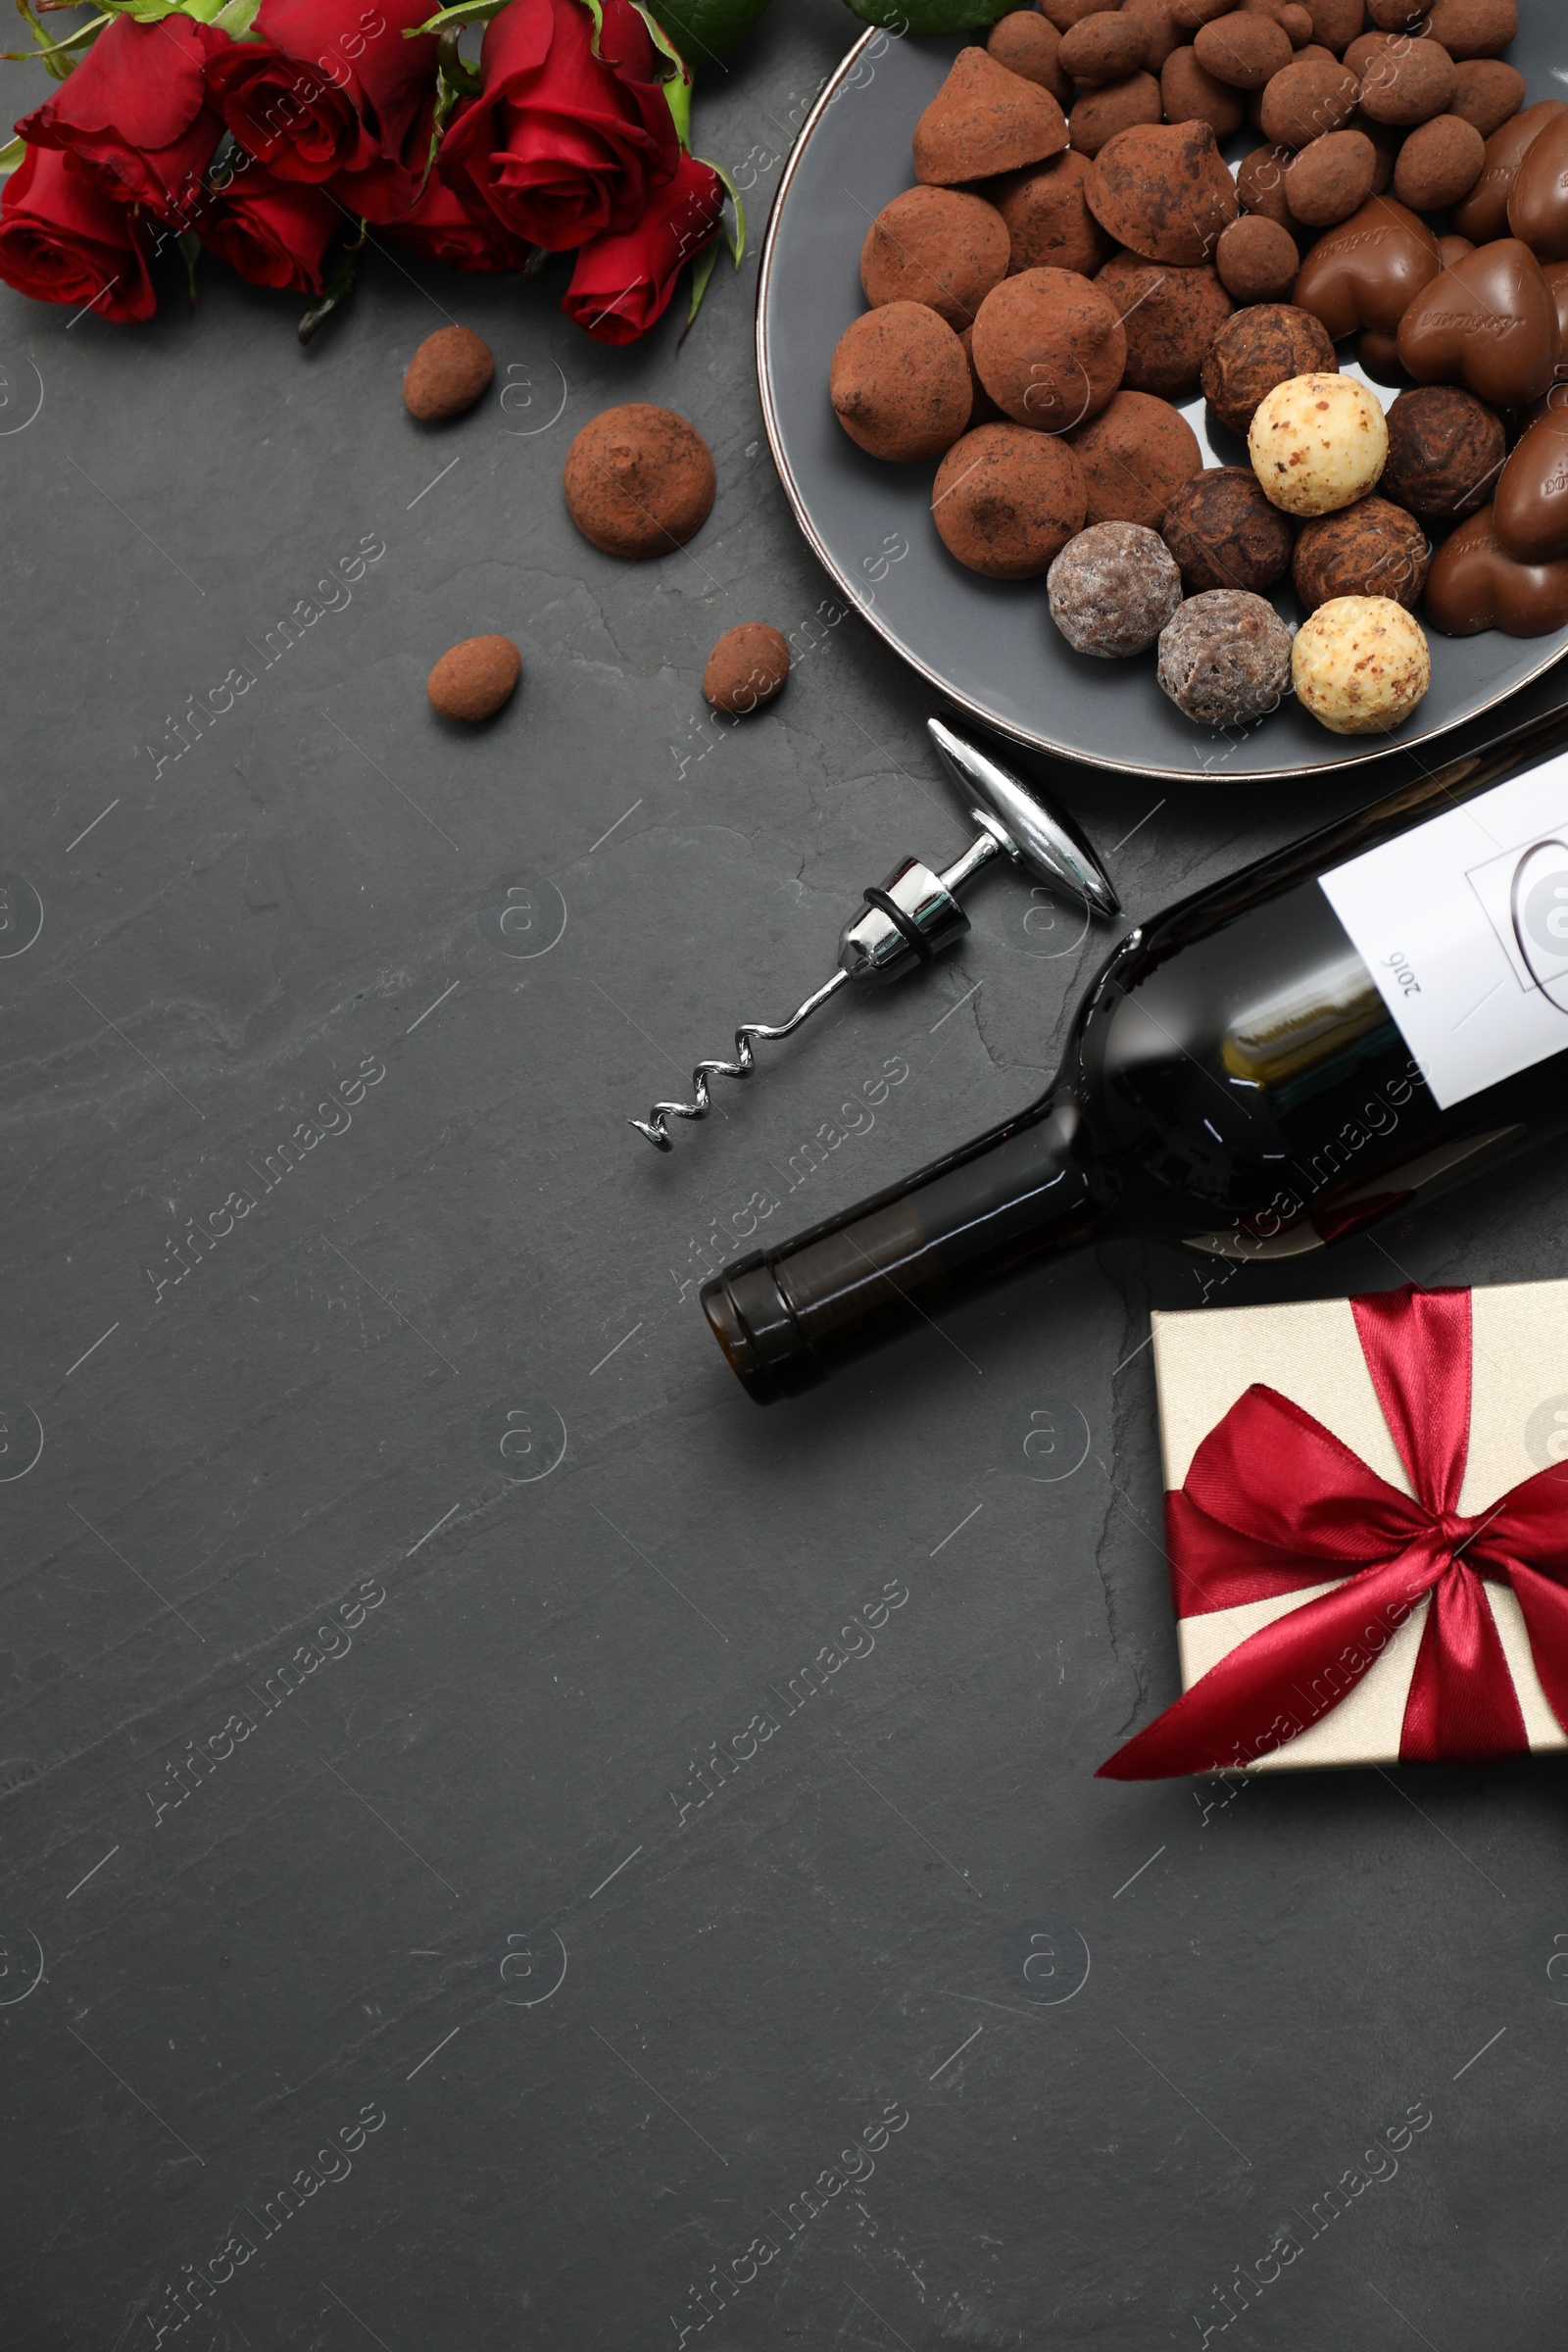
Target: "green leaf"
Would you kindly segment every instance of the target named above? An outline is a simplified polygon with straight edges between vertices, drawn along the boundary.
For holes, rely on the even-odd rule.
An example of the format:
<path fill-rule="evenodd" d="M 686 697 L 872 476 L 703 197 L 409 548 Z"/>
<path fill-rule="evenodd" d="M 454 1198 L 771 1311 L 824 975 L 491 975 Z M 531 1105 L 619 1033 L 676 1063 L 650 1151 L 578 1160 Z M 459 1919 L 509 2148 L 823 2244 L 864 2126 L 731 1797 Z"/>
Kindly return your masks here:
<path fill-rule="evenodd" d="M 24 159 L 26 152 L 26 143 L 19 135 L 0 148 L 0 175 L 7 175 L 18 168 Z"/>
<path fill-rule="evenodd" d="M 447 25 L 438 37 L 438 66 L 441 81 L 452 89 L 454 98 L 459 95 L 477 95 L 482 86 L 481 78 L 476 69 L 462 57 L 459 45 L 463 30 L 461 26 Z"/>
<path fill-rule="evenodd" d="M 419 25 L 406 29 L 403 37 L 411 39 L 470 24 L 487 23 L 509 4 L 509 0 L 458 0 L 458 4 L 441 10 Z"/>
<path fill-rule="evenodd" d="M 687 322 L 688 328 L 695 321 L 711 278 L 718 252 L 718 245 L 715 239 L 697 258 L 692 268 L 691 290 Z"/>
<path fill-rule="evenodd" d="M 1017 7 L 1018 0 L 846 0 L 853 14 L 866 23 L 890 28 L 900 33 L 932 34 L 958 32 L 985 27 Z"/>
<path fill-rule="evenodd" d="M 227 4 L 220 8 L 216 16 L 210 20 L 218 28 L 225 32 L 235 41 L 243 41 L 250 37 L 260 0 L 227 0 Z"/>
<path fill-rule="evenodd" d="M 694 69 L 714 61 L 758 22 L 768 0 L 649 0 L 649 5 L 681 53 Z"/>
<path fill-rule="evenodd" d="M 735 268 L 739 269 L 745 251 L 747 230 L 744 205 L 736 182 L 726 168 L 716 163 L 709 163 L 709 168 L 712 170 L 724 185 L 733 209 L 734 219 L 733 227 L 727 220 L 724 224 Z M 706 163 L 710 159 L 697 159 Z"/>
<path fill-rule="evenodd" d="M 5 62 L 23 62 L 41 61 L 56 78 L 62 78 L 70 67 L 55 66 L 54 62 L 90 43 L 112 21 L 111 14 L 105 13 L 72 32 L 59 43 L 49 41 L 37 22 L 26 9 L 23 13 L 37 45 L 31 51 L 16 53 L 0 53 Z M 155 5 L 162 5 L 162 0 L 154 0 Z"/>
<path fill-rule="evenodd" d="M 359 245 L 341 254 L 325 284 L 320 297 L 310 306 L 300 319 L 297 330 L 297 338 L 301 345 L 308 345 L 318 327 L 339 309 L 353 290 L 357 271 Z"/>
<path fill-rule="evenodd" d="M 176 244 L 186 266 L 189 300 L 192 310 L 197 305 L 197 268 L 203 249 L 198 235 L 191 231 L 182 231 L 177 235 Z"/>

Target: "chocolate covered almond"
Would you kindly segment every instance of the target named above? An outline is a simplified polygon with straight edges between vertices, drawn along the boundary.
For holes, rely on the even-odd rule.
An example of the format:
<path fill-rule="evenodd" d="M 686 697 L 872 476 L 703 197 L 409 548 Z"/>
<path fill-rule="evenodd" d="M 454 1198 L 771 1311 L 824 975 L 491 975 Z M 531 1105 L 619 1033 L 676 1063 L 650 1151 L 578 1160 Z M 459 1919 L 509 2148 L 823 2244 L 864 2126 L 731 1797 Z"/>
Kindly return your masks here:
<path fill-rule="evenodd" d="M 1178 124 L 1136 125 L 1116 134 L 1099 151 L 1085 185 L 1090 210 L 1112 238 L 1142 258 L 1188 268 L 1209 260 L 1224 228 L 1240 215 L 1236 189 L 1209 123 L 1192 121 Z"/>
<path fill-rule="evenodd" d="M 1490 507 L 1459 525 L 1433 560 L 1423 598 L 1424 612 L 1432 627 L 1448 636 L 1470 636 L 1494 627 L 1515 637 L 1541 637 L 1568 624 L 1568 560 L 1529 565 L 1510 557 L 1497 541 Z"/>
<path fill-rule="evenodd" d="M 1514 236 L 1522 239 L 1543 263 L 1568 260 L 1568 114 L 1546 124 L 1528 149 L 1520 165 L 1508 200 L 1508 224 Z"/>
<path fill-rule="evenodd" d="M 1542 396 L 1553 380 L 1560 339 L 1556 304 L 1540 263 L 1521 240 L 1508 238 L 1483 245 L 1435 279 L 1414 298 L 1398 323 L 1398 359 L 1419 383 L 1462 383 L 1481 399 L 1496 407 L 1524 406 Z"/>
<path fill-rule="evenodd" d="M 1494 528 L 1502 550 L 1516 561 L 1529 564 L 1552 563 L 1568 556 L 1568 414 L 1548 410 L 1524 435 L 1500 470 L 1493 513 Z"/>
<path fill-rule="evenodd" d="M 961 49 L 945 82 L 918 119 L 912 139 L 916 177 L 927 184 L 954 185 L 1020 169 L 1067 148 L 1067 123 L 1060 105 L 1048 89 L 1009 71 L 981 48 Z"/>
<path fill-rule="evenodd" d="M 1487 137 L 1482 171 L 1471 192 L 1454 212 L 1452 227 L 1478 245 L 1507 233 L 1508 206 L 1514 182 L 1526 154 L 1539 136 L 1553 122 L 1568 114 L 1568 103 L 1547 99 L 1521 111 Z"/>
<path fill-rule="evenodd" d="M 1313 246 L 1295 284 L 1293 303 L 1316 316 L 1336 342 L 1367 326 L 1393 335 L 1413 299 L 1440 274 L 1438 244 L 1434 233 L 1417 216 L 1396 200 L 1376 196 Z"/>

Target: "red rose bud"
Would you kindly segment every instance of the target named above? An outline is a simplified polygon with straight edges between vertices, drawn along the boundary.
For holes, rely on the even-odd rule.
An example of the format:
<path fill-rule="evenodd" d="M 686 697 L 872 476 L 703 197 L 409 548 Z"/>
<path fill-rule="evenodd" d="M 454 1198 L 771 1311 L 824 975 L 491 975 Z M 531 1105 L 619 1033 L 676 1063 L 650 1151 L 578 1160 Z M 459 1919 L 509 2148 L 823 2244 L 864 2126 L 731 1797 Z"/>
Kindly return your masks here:
<path fill-rule="evenodd" d="M 0 280 L 35 299 L 96 310 L 99 316 L 121 322 L 140 321 L 153 316 L 157 299 L 146 267 L 145 232 L 133 216 L 71 168 L 65 155 L 29 146 L 24 159 L 8 180 L 0 206 Z"/>
<path fill-rule="evenodd" d="M 529 257 L 530 248 L 514 240 L 490 210 L 474 211 L 433 172 L 416 207 L 386 226 L 384 234 L 423 257 L 463 271 L 520 271 Z"/>
<path fill-rule="evenodd" d="M 647 331 L 669 306 L 680 269 L 718 234 L 725 196 L 724 184 L 710 166 L 684 154 L 676 176 L 654 194 L 641 220 L 630 229 L 598 237 L 579 251 L 572 278 L 561 308 L 593 338 L 616 345 L 629 344 Z"/>
<path fill-rule="evenodd" d="M 70 154 L 76 170 L 109 196 L 142 204 L 160 216 L 178 215 L 202 201 L 202 179 L 224 126 L 209 102 L 205 74 L 208 59 L 230 46 L 226 36 L 178 13 L 155 24 L 117 16 L 80 59 L 57 93 L 16 126 L 29 144 Z"/>
<path fill-rule="evenodd" d="M 658 72 L 661 60 L 646 25 L 628 0 L 605 0 L 598 57 L 593 52 L 594 23 L 584 0 L 512 0 L 486 28 L 481 54 L 482 91 L 455 117 L 444 137 L 437 168 L 452 186 L 470 203 L 488 206 L 517 238 L 552 251 L 574 249 L 599 234 L 630 228 L 641 216 L 653 191 L 673 179 L 681 158 L 679 140 Z"/>
<path fill-rule="evenodd" d="M 344 210 L 322 189 L 281 181 L 254 163 L 216 193 L 213 208 L 200 224 L 202 246 L 226 263 L 248 283 L 319 295 L 323 287 L 322 263 L 332 236 L 345 220 Z"/>
<path fill-rule="evenodd" d="M 427 162 L 433 121 L 437 44 L 433 35 L 408 40 L 403 35 L 434 13 L 430 0 L 262 0 L 250 39 L 229 45 L 209 67 L 209 87 L 229 130 L 279 180 L 314 184 L 335 179 L 344 209 L 373 220 L 388 220 L 411 205 Z"/>

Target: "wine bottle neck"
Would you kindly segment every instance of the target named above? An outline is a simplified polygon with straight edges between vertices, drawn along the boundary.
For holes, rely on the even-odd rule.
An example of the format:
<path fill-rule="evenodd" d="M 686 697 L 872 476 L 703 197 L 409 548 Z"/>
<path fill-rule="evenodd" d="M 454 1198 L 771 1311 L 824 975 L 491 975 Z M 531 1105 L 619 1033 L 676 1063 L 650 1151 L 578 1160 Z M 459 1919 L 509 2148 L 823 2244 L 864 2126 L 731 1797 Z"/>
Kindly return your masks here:
<path fill-rule="evenodd" d="M 823 1223 L 778 1250 L 748 1255 L 704 1287 L 701 1301 L 727 1359 L 756 1401 L 767 1403 L 817 1385 L 843 1366 L 1000 1279 L 1034 1257 L 1088 1239 L 1096 1214 L 1078 1102 L 1060 1086 L 1030 1110 L 836 1219 Z"/>

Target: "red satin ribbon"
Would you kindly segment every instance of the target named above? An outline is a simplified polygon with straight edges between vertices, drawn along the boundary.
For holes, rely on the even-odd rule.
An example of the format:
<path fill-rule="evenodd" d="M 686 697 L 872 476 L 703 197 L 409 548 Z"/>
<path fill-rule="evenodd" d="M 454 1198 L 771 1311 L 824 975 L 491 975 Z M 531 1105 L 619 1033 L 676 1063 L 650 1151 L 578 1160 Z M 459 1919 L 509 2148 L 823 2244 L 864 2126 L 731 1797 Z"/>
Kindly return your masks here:
<path fill-rule="evenodd" d="M 1470 1440 L 1471 1302 L 1469 1291 L 1402 1289 L 1349 1301 L 1374 1389 L 1415 1494 L 1397 1493 L 1310 1415 L 1271 1388 L 1254 1383 L 1198 1447 L 1183 1490 L 1166 1495 L 1166 1534 L 1178 1616 L 1205 1613 L 1345 1578 L 1349 1580 L 1260 1629 L 1205 1673 L 1181 1698 L 1100 1768 L 1100 1778 L 1140 1779 L 1202 1773 L 1253 1763 L 1321 1719 L 1356 1686 L 1424 1596 L 1431 1596 L 1400 1734 L 1401 1761 L 1485 1760 L 1528 1749 L 1525 1726 L 1482 1579 L 1508 1585 L 1519 1601 L 1540 1682 L 1558 1721 L 1568 1732 L 1568 1464 L 1528 1478 L 1477 1518 L 1457 1512 Z"/>

